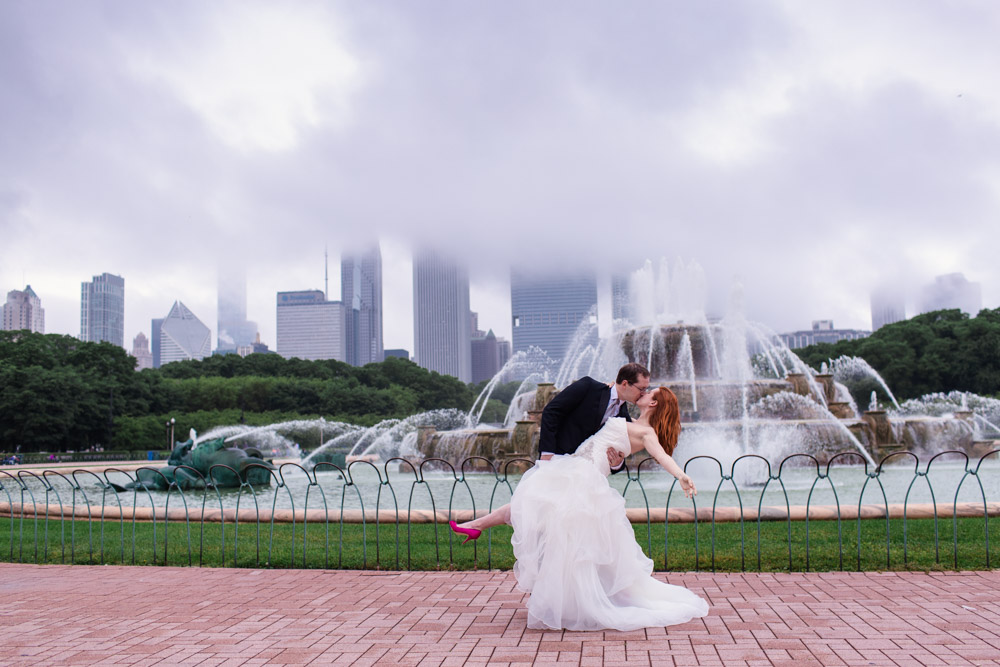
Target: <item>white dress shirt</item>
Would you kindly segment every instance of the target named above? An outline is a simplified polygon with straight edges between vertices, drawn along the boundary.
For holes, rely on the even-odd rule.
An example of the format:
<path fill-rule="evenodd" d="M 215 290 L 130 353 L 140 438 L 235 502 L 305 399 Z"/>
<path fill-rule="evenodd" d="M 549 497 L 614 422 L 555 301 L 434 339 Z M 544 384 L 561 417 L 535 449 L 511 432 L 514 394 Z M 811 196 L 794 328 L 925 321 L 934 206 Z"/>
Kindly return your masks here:
<path fill-rule="evenodd" d="M 616 385 L 612 385 L 609 403 L 601 422 L 602 426 L 611 416 L 616 416 L 623 401 L 618 398 L 617 389 Z"/>

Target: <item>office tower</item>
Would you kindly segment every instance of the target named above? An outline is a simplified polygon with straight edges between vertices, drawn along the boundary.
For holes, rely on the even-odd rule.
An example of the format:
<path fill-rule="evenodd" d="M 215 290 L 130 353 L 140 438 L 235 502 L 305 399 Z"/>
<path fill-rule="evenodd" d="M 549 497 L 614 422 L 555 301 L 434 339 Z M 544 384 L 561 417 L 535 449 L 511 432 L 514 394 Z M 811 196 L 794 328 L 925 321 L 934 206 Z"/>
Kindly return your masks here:
<path fill-rule="evenodd" d="M 498 362 L 499 368 L 503 368 L 505 364 L 509 361 L 512 355 L 511 348 L 511 342 L 503 338 L 497 337 L 497 345 L 499 357 Z"/>
<path fill-rule="evenodd" d="M 161 368 L 161 350 L 160 346 L 162 325 L 164 320 L 163 318 L 155 318 L 151 320 L 151 351 L 153 368 Z"/>
<path fill-rule="evenodd" d="M 631 293 L 629 288 L 631 277 L 627 274 L 619 274 L 612 276 L 611 283 L 612 321 L 631 320 L 632 316 L 631 310 Z"/>
<path fill-rule="evenodd" d="M 277 292 L 277 333 L 276 352 L 286 358 L 298 358 L 308 360 L 334 359 L 340 361 L 345 361 L 345 343 L 343 333 L 344 312 L 341 301 L 327 301 L 323 291 L 316 290 Z"/>
<path fill-rule="evenodd" d="M 875 331 L 886 325 L 901 321 L 906 319 L 905 310 L 905 299 L 902 290 L 891 287 L 885 286 L 873 291 L 870 298 L 872 325 L 872 330 Z"/>
<path fill-rule="evenodd" d="M 453 376 L 464 382 L 471 382 L 471 348 L 468 274 L 465 268 L 442 257 L 429 253 L 422 253 L 413 257 L 414 331 L 414 361 L 426 369 Z"/>
<path fill-rule="evenodd" d="M 44 310 L 41 306 L 39 298 L 29 285 L 22 291 L 13 290 L 7 293 L 7 300 L 2 309 L 2 330 L 26 330 L 39 333 L 44 333 Z"/>
<path fill-rule="evenodd" d="M 134 339 L 131 355 L 136 359 L 136 369 L 137 371 L 153 367 L 153 356 L 149 348 L 149 342 L 144 333 L 140 332 Z"/>
<path fill-rule="evenodd" d="M 510 358 L 510 343 L 502 338 L 497 338 L 492 329 L 485 333 L 478 331 L 480 335 L 474 336 L 471 340 L 472 376 L 472 382 L 477 383 L 493 378 Z"/>
<path fill-rule="evenodd" d="M 81 283 L 81 340 L 93 342 L 106 341 L 124 348 L 124 278 L 107 273 L 95 276 L 92 281 Z"/>
<path fill-rule="evenodd" d="M 382 266 L 380 250 L 378 244 L 370 252 L 357 256 L 344 256 L 341 262 L 341 287 L 345 321 L 344 326 L 346 361 L 352 365 L 359 366 L 383 360 L 382 293 Z"/>
<path fill-rule="evenodd" d="M 257 323 L 247 320 L 246 272 L 244 268 L 220 268 L 218 278 L 218 318 L 217 351 L 221 353 L 236 352 L 238 347 L 253 345 L 257 332 Z"/>
<path fill-rule="evenodd" d="M 176 300 L 167 317 L 163 319 L 160 328 L 159 360 L 162 366 L 174 361 L 189 360 L 199 360 L 211 355 L 211 331 L 180 301 Z"/>
<path fill-rule="evenodd" d="M 953 273 L 935 277 L 934 282 L 921 288 L 918 311 L 923 313 L 947 309 L 959 309 L 971 316 L 977 316 L 982 307 L 981 287 L 979 283 L 974 283 L 967 280 L 962 273 Z"/>
<path fill-rule="evenodd" d="M 524 351 L 533 346 L 542 349 L 556 362 L 562 361 L 581 323 L 591 317 L 596 318 L 597 293 L 596 282 L 593 276 L 575 277 L 544 277 L 513 271 L 511 277 L 511 298 L 513 345 L 513 352 Z M 596 319 L 586 342 L 595 345 L 598 341 Z"/>
<path fill-rule="evenodd" d="M 404 359 L 409 360 L 409 351 L 404 349 L 398 348 L 393 348 L 389 349 L 384 349 L 384 358 L 387 359 L 391 357 Z"/>

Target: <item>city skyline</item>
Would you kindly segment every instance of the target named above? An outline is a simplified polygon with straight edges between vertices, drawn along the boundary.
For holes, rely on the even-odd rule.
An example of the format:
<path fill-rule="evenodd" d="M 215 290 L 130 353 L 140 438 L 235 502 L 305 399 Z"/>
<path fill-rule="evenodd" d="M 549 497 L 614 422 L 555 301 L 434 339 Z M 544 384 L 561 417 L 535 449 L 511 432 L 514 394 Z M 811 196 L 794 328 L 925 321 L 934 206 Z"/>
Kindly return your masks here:
<path fill-rule="evenodd" d="M 240 259 L 247 268 L 247 319 L 258 323 L 263 341 L 275 346 L 274 294 L 292 289 L 324 289 L 322 248 L 339 255 L 379 242 L 382 248 L 384 348 L 413 349 L 412 248 L 431 246 L 470 265 L 470 307 L 480 313 L 482 327 L 510 340 L 509 269 L 594 270 L 601 281 L 663 255 L 703 265 L 712 312 L 723 313 L 739 280 L 746 316 L 779 331 L 802 330 L 818 319 L 861 330 L 872 326 L 868 293 L 889 279 L 917 285 L 956 271 L 982 286 L 982 306 L 1000 306 L 1000 269 L 987 242 L 1000 210 L 1000 97 L 991 74 L 1000 66 L 1000 5 L 978 0 L 960 4 L 831 2 L 727 4 L 708 10 L 697 3 L 638 2 L 630 13 L 613 6 L 515 2 L 461 9 L 454 5 L 290 3 L 183 3 L 166 12 L 152 3 L 49 0 L 0 4 L 4 57 L 0 62 L 0 146 L 0 290 L 33 288 L 46 310 L 46 331 L 78 336 L 79 283 L 106 270 L 127 280 L 125 342 L 180 299 L 217 330 L 218 257 Z"/>
<path fill-rule="evenodd" d="M 844 330 L 873 331 L 879 327 L 872 327 L 872 316 L 876 299 L 884 300 L 886 292 L 893 294 L 902 306 L 910 305 L 900 312 L 903 316 L 898 315 L 891 320 L 906 319 L 922 312 L 920 308 L 913 305 L 919 302 L 919 295 L 936 286 L 939 290 L 943 280 L 949 284 L 957 282 L 962 295 L 966 285 L 975 290 L 975 296 L 970 303 L 979 303 L 981 308 L 989 308 L 989 304 L 983 304 L 980 295 L 983 287 L 978 283 L 967 280 L 960 271 L 936 276 L 929 276 L 920 282 L 908 285 L 896 286 L 884 282 L 867 295 L 856 295 L 859 301 L 867 301 L 867 305 L 871 308 L 868 322 L 856 327 L 843 327 Z M 604 276 L 604 280 L 598 279 L 597 286 L 599 309 L 599 322 L 602 335 L 607 333 L 612 325 L 613 317 L 618 307 L 615 303 L 616 285 L 620 285 L 622 280 L 630 275 L 630 271 L 609 276 Z M 484 323 L 485 330 L 493 330 L 498 337 L 511 341 L 514 337 L 514 328 L 510 326 L 514 316 L 508 316 L 507 320 L 499 320 L 495 323 Z M 247 344 L 252 343 L 255 338 L 254 333 L 260 336 L 260 342 L 270 346 L 274 352 L 277 344 L 276 328 L 277 321 L 274 320 L 276 326 L 271 328 L 276 333 L 269 339 L 259 331 L 266 331 L 268 327 L 258 327 L 256 322 L 250 321 L 245 323 L 254 326 L 255 332 L 246 332 L 250 339 Z M 135 332 L 146 335 L 152 347 L 156 349 L 158 341 L 155 323 L 163 319 L 151 318 L 153 325 Z M 511 291 L 504 295 L 499 295 L 493 300 L 500 303 L 500 309 L 512 313 Z M 790 334 L 808 330 L 807 323 L 800 321 L 795 329 L 778 330 L 766 322 L 761 322 L 781 334 Z M 975 316 L 964 300 L 960 299 L 950 306 L 961 308 L 971 316 Z M 347 360 L 346 320 L 341 335 L 346 338 L 338 344 L 343 348 L 342 355 Z M 122 347 L 129 349 L 128 344 L 134 334 L 125 329 Z M 80 332 L 52 331 L 47 326 L 46 333 L 59 333 L 80 338 Z M 93 278 L 107 282 L 108 278 L 119 279 L 123 277 L 106 273 Z M 396 348 L 411 350 L 415 349 L 415 342 L 411 336 L 408 345 L 397 345 Z M 723 312 L 709 309 L 706 314 L 713 317 L 719 317 Z M 213 345 L 212 351 L 235 351 Z M 218 335 L 218 331 L 209 327 L 214 341 Z M 41 302 L 41 297 L 32 289 L 33 298 Z M 470 298 L 470 312 L 478 312 Z M 399 301 L 395 296 L 390 294 L 389 301 Z M 411 298 L 413 294 L 410 281 L 408 291 Z M 269 297 L 273 307 L 274 294 Z M 334 292 L 343 293 L 339 286 Z M 84 286 L 91 285 L 93 281 L 83 283 Z M 357 255 L 354 257 L 360 260 L 364 255 Z M 78 308 L 82 308 L 83 304 L 78 302 Z M 385 344 L 384 349 L 393 349 Z M 387 315 L 392 320 L 392 312 Z M 20 290 L 9 290 L 13 293 Z M 505 331 L 504 323 L 508 324 Z M 621 293 L 627 296 L 627 291 Z M 811 320 L 812 324 L 818 320 Z M 372 256 L 369 252 L 369 261 Z M 506 304 L 501 303 L 506 299 Z M 223 300 L 217 300 L 221 304 Z M 946 303 L 940 307 L 946 307 Z M 126 319 L 128 315 L 126 308 Z"/>

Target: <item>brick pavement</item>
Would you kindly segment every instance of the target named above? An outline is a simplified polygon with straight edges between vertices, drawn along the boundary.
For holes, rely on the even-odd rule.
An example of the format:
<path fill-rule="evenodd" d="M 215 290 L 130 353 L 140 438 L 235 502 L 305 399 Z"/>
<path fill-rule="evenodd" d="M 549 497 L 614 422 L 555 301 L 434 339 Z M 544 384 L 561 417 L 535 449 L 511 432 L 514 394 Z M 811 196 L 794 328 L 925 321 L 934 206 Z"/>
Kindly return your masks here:
<path fill-rule="evenodd" d="M 1000 572 L 918 573 L 722 574 L 688 573 L 656 576 L 691 588 L 711 601 L 710 616 L 684 625 L 631 632 L 551 632 L 526 629 L 525 596 L 516 590 L 510 572 L 379 572 L 87 566 L 48 566 L 0 564 L 0 665 L 462 665 L 549 664 L 590 665 L 1000 665 Z"/>

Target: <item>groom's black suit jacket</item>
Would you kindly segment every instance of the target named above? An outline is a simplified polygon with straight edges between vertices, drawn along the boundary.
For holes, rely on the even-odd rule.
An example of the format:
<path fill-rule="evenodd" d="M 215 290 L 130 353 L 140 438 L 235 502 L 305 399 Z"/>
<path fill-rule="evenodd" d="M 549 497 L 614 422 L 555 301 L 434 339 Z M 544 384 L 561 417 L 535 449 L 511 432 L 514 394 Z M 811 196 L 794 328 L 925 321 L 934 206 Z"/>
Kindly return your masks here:
<path fill-rule="evenodd" d="M 557 394 L 544 408 L 540 424 L 539 453 L 573 454 L 582 442 L 595 433 L 601 428 L 601 421 L 608 406 L 611 392 L 611 386 L 588 377 L 583 377 L 568 386 Z M 623 402 L 617 415 L 631 421 L 626 404 Z"/>

